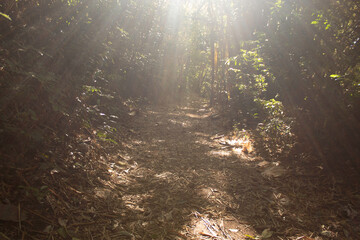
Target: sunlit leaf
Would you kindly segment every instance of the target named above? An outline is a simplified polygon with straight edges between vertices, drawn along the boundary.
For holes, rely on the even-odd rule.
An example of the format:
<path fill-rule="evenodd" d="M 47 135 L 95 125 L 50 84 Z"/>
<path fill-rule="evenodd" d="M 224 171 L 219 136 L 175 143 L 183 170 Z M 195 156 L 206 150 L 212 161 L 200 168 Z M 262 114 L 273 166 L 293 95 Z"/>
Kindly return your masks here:
<path fill-rule="evenodd" d="M 235 72 L 240 72 L 241 70 L 233 68 L 230 68 L 227 70 Z"/>
<path fill-rule="evenodd" d="M 250 235 L 247 234 L 244 236 L 252 239 L 256 239 L 256 238 Z"/>
<path fill-rule="evenodd" d="M 12 20 L 9 15 L 8 15 L 4 13 L 0 12 L 0 15 L 11 21 L 12 21 Z"/>
<path fill-rule="evenodd" d="M 119 143 L 114 140 L 110 138 L 106 138 L 108 139 L 103 139 L 106 141 L 114 143 L 114 144 L 119 145 L 117 144 Z"/>

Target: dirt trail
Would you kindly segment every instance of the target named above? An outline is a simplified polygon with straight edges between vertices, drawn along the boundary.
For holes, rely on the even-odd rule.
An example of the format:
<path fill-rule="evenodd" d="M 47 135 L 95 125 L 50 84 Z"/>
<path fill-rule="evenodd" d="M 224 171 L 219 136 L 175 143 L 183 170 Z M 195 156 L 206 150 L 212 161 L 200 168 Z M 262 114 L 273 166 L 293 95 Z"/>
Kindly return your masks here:
<path fill-rule="evenodd" d="M 336 194 L 343 194 L 341 187 L 337 188 L 329 178 L 322 174 L 321 169 L 317 168 L 284 165 L 279 162 L 267 162 L 253 154 L 243 153 L 244 142 L 230 140 L 223 134 L 222 119 L 214 117 L 214 113 L 207 106 L 205 102 L 193 101 L 186 106 L 160 107 L 150 107 L 134 119 L 133 126 L 135 137 L 131 145 L 132 149 L 127 161 L 133 165 L 116 178 L 119 184 L 124 187 L 122 197 L 129 221 L 123 222 L 123 227 L 133 234 L 133 239 L 249 239 L 257 237 L 264 239 L 325 239 L 330 238 L 341 239 L 340 235 L 349 235 L 356 230 L 351 225 L 356 218 L 348 216 L 339 219 L 340 208 L 348 206 L 348 212 L 352 210 L 357 213 L 350 201 Z"/>
<path fill-rule="evenodd" d="M 100 113 L 99 123 L 113 124 L 117 140 L 96 138 L 98 129 L 88 130 L 77 136 L 80 144 L 70 143 L 68 154 L 59 144 L 51 156 L 32 163 L 39 167 L 28 168 L 18 173 L 24 183 L 29 187 L 25 189 L 31 195 L 21 203 L 29 216 L 22 225 L 23 235 L 51 239 L 193 239 L 290 239 L 356 239 L 360 231 L 360 200 L 357 185 L 350 189 L 328 177 L 319 166 L 313 164 L 311 158 L 302 157 L 301 161 L 292 159 L 287 162 L 265 161 L 249 150 L 247 141 L 241 138 L 230 139 L 222 127 L 223 121 L 204 101 L 195 100 L 185 105 L 161 107 L 149 106 L 138 112 L 130 112 L 131 123 L 126 123 L 126 116 L 106 118 Z M 18 229 L 18 224 L 7 223 L 0 231 L 9 236 L 16 236 L 17 232 L 6 229 Z M 30 192 L 37 183 L 47 188 Z M 14 189 L 22 183 L 14 183 Z"/>
<path fill-rule="evenodd" d="M 231 212 L 241 208 L 255 212 L 250 206 L 240 206 L 242 202 L 247 201 L 247 196 L 236 195 L 237 188 L 244 192 L 249 190 L 257 192 L 255 188 L 259 180 L 250 178 L 254 174 L 259 174 L 249 163 L 249 157 L 242 157 L 238 154 L 232 153 L 231 147 L 220 143 L 222 129 L 218 127 L 219 123 L 213 120 L 210 110 L 205 103 L 193 102 L 189 107 L 178 107 L 150 108 L 139 116 L 134 123 L 134 128 L 138 137 L 134 142 L 133 155 L 131 159 L 133 166 L 126 174 L 132 177 L 123 177 L 123 184 L 127 186 L 125 193 L 122 198 L 133 211 L 142 217 L 136 223 L 132 231 L 142 235 L 141 239 L 185 239 L 196 239 L 214 237 L 221 239 L 243 239 L 245 235 L 255 236 L 255 232 L 246 220 L 246 216 L 241 217 Z M 261 191 L 265 190 L 263 185 Z M 262 225 L 267 223 L 262 221 Z"/>

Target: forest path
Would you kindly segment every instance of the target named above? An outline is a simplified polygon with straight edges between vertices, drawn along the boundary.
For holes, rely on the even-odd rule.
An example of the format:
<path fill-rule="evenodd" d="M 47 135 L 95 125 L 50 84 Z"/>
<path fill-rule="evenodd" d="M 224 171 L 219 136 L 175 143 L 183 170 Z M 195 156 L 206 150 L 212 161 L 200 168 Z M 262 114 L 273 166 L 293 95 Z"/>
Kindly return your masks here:
<path fill-rule="evenodd" d="M 250 150 L 246 136 L 230 137 L 223 127 L 224 121 L 204 100 L 196 99 L 182 105 L 155 106 L 149 105 L 137 112 L 119 111 L 118 117 L 98 111 L 95 121 L 100 125 L 96 128 L 85 129 L 77 135 L 78 140 L 54 145 L 54 150 L 44 157 L 34 160 L 29 167 L 17 170 L 18 182 L 14 182 L 11 173 L 15 167 L 7 169 L 2 177 L 8 184 L 3 186 L 19 190 L 7 191 L 6 195 L 24 196 L 22 205 L 28 217 L 21 226 L 23 235 L 40 236 L 32 239 L 60 239 L 92 239 L 96 240 L 127 239 L 211 239 L 215 240 L 272 239 L 356 239 L 360 230 L 360 198 L 356 194 L 357 188 L 345 188 L 343 184 L 336 182 L 308 157 L 279 161 L 275 159 L 266 161 Z M 0 229 L 0 233 L 15 237 L 4 239 L 17 239 L 18 225 L 8 222 Z M 16 215 L 18 207 L 11 205 L 0 205 Z M 11 220 L 6 216 L 0 211 L 0 219 Z"/>
<path fill-rule="evenodd" d="M 321 166 L 314 165 L 313 159 L 304 157 L 301 161 L 293 159 L 288 161 L 264 160 L 249 149 L 248 142 L 244 136 L 232 137 L 223 129 L 224 121 L 204 100 L 196 99 L 180 106 L 149 106 L 134 117 L 131 125 L 133 130 L 132 142 L 127 144 L 127 155 L 122 158 L 130 166 L 120 173 L 115 174 L 114 182 L 122 188 L 121 197 L 124 216 L 120 221 L 123 229 L 132 234 L 133 239 L 217 239 L 221 240 L 234 239 L 308 239 L 342 239 L 341 235 L 356 236 L 358 219 L 356 207 L 359 199 L 340 184 L 335 184 L 333 179 L 324 173 Z"/>
<path fill-rule="evenodd" d="M 260 234 L 275 222 L 268 217 L 262 217 L 271 197 L 270 185 L 263 180 L 256 166 L 257 160 L 241 152 L 242 146 L 237 142 L 232 146 L 222 133 L 224 130 L 220 127 L 221 119 L 214 119 L 213 114 L 205 102 L 195 100 L 185 106 L 156 107 L 152 106 L 134 118 L 133 127 L 135 135 L 131 145 L 132 153 L 125 157 L 133 165 L 122 173 L 121 177 L 117 176 L 117 183 L 125 187 L 123 192 L 122 199 L 127 210 L 127 216 L 134 220 L 127 221 L 125 228 L 140 239 L 245 239 L 247 235 L 256 236 L 256 232 L 251 225 L 255 223 Z"/>

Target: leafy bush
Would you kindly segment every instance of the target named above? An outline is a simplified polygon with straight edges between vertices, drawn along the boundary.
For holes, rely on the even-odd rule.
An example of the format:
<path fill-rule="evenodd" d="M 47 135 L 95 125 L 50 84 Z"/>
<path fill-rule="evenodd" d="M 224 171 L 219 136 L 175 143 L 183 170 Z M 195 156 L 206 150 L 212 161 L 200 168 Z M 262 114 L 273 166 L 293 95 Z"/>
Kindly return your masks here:
<path fill-rule="evenodd" d="M 230 110 L 233 114 L 234 124 L 238 129 L 240 124 L 244 127 L 250 127 L 254 129 L 258 136 L 262 137 L 262 142 L 266 144 L 264 150 L 269 153 L 282 152 L 290 147 L 294 140 L 293 138 L 292 127 L 294 120 L 285 116 L 283 102 L 274 99 L 278 96 L 272 96 L 268 89 L 268 85 L 273 83 L 275 79 L 264 63 L 258 52 L 259 45 L 257 41 L 252 41 L 248 43 L 249 50 L 242 50 L 238 56 L 228 59 L 227 63 L 230 73 L 230 82 L 233 87 L 230 90 L 231 99 L 230 100 Z"/>
<path fill-rule="evenodd" d="M 268 100 L 257 100 L 261 105 L 266 113 L 266 117 L 261 124 L 258 124 L 257 131 L 267 145 L 265 149 L 268 152 L 283 152 L 290 149 L 294 143 L 294 137 L 292 129 L 294 123 L 294 119 L 286 116 L 284 113 L 284 108 L 283 103 L 274 99 Z"/>
<path fill-rule="evenodd" d="M 235 113 L 234 119 L 237 121 L 243 121 L 255 123 L 259 122 L 265 117 L 263 109 L 260 103 L 265 96 L 264 94 L 266 91 L 268 85 L 268 81 L 271 81 L 272 77 L 269 73 L 257 51 L 257 41 L 249 43 L 256 46 L 250 50 L 241 50 L 241 53 L 237 56 L 228 59 L 226 63 L 228 65 L 229 75 L 229 82 L 232 87 L 230 90 L 230 108 L 233 113 Z"/>

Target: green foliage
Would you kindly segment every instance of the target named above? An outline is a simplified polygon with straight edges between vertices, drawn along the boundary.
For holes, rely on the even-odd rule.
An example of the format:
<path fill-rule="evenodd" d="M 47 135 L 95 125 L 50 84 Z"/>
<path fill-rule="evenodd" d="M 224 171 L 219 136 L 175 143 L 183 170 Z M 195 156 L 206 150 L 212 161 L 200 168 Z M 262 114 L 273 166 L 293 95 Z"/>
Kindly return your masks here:
<path fill-rule="evenodd" d="M 250 42 L 249 44 L 256 47 L 249 50 L 242 49 L 239 55 L 228 59 L 226 62 L 230 76 L 228 80 L 234 88 L 230 90 L 231 98 L 231 111 L 241 113 L 237 118 L 241 120 L 245 118 L 248 121 L 260 121 L 259 117 L 263 118 L 264 113 L 260 104 L 259 103 L 263 98 L 267 88 L 269 81 L 272 81 L 272 77 L 265 66 L 263 60 L 258 53 L 257 42 Z"/>
<path fill-rule="evenodd" d="M 312 25 L 316 25 L 320 28 L 322 28 L 321 24 L 325 26 L 325 30 L 327 30 L 331 27 L 331 23 L 330 25 L 329 20 L 324 17 L 323 14 L 319 13 L 318 15 L 317 13 L 317 17 L 316 20 L 312 21 L 311 23 Z M 314 13 L 313 15 L 315 15 Z"/>
<path fill-rule="evenodd" d="M 263 59 L 259 53 L 261 49 L 258 41 L 253 42 L 248 42 L 243 45 L 251 50 L 240 49 L 240 54 L 234 57 L 230 58 L 226 61 L 230 75 L 229 82 L 235 87 L 231 90 L 230 111 L 238 114 L 235 117 L 235 123 L 237 126 L 239 121 L 243 126 L 257 126 L 256 130 L 261 137 L 266 146 L 263 150 L 271 153 L 287 150 L 290 145 L 294 142 L 292 129 L 294 120 L 284 115 L 284 106 L 282 102 L 273 98 L 267 99 L 272 94 L 267 91 L 269 84 L 274 84 L 275 79 L 270 70 L 265 64 Z"/>
<path fill-rule="evenodd" d="M 100 94 L 101 90 L 93 86 L 84 85 L 83 87 L 86 92 L 88 93 L 92 93 L 99 92 Z"/>
<path fill-rule="evenodd" d="M 338 138 L 343 143 L 348 145 L 344 149 L 356 148 L 359 127 L 355 120 L 359 115 L 359 93 L 359 76 L 356 72 L 359 61 L 359 40 L 360 36 L 357 25 L 359 13 L 359 3 L 355 1 L 334 1 L 326 4 L 315 1 L 286 1 L 281 8 L 277 8 L 275 12 L 269 13 L 267 27 L 264 31 L 264 35 L 260 39 L 261 53 L 267 66 L 275 77 L 273 84 L 269 84 L 269 88 L 278 93 L 286 111 L 296 118 L 296 124 L 292 124 L 297 135 L 319 147 L 315 150 L 320 156 L 329 155 L 329 160 L 333 157 L 328 149 L 340 149 Z M 355 131 L 349 131 L 345 125 L 352 124 Z M 349 152 L 343 151 L 341 157 L 348 156 Z M 279 127 L 279 123 L 274 119 L 272 124 Z"/>
<path fill-rule="evenodd" d="M 67 0 L 67 4 L 70 6 L 74 6 L 78 5 L 81 1 L 79 0 Z"/>
<path fill-rule="evenodd" d="M 103 132 L 99 131 L 98 133 L 97 131 L 97 136 L 103 141 L 110 142 L 116 145 L 118 145 L 118 143 L 113 139 L 109 137 L 107 132 Z M 112 130 L 115 131 L 113 130 L 117 130 L 113 128 Z"/>
<path fill-rule="evenodd" d="M 294 143 L 294 139 L 293 130 L 294 119 L 287 117 L 284 113 L 284 108 L 283 103 L 279 101 L 274 99 L 268 100 L 258 100 L 260 104 L 263 108 L 267 115 L 265 119 L 262 124 L 259 124 L 257 129 L 262 137 L 264 141 L 268 143 L 268 150 L 272 151 L 281 149 L 282 151 L 289 150 L 289 146 Z"/>

